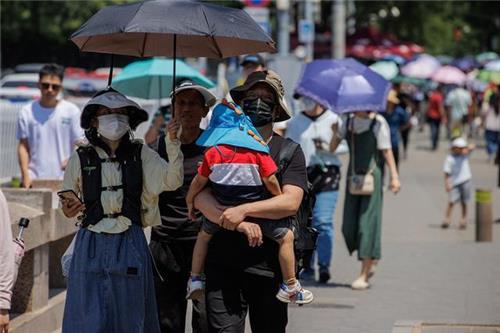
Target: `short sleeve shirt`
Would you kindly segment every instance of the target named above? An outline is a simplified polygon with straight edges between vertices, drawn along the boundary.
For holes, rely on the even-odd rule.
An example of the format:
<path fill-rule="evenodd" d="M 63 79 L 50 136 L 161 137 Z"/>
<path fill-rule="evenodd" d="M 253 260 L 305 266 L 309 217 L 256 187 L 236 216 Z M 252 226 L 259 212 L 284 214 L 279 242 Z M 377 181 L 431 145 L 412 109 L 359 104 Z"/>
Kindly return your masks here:
<path fill-rule="evenodd" d="M 472 176 L 469 161 L 469 155 L 455 155 L 451 154 L 446 157 L 445 162 L 443 167 L 443 171 L 450 176 L 453 186 L 459 185 L 471 179 Z"/>
<path fill-rule="evenodd" d="M 263 276 L 272 277 L 280 274 L 278 255 L 278 247 L 277 243 L 266 238 L 262 246 L 253 248 L 249 247 L 247 238 L 241 233 L 233 231 L 222 230 L 215 234 L 209 244 L 209 248 L 206 263 L 206 267 L 208 272 L 213 269 L 235 270 L 237 273 L 242 271 Z M 304 154 L 299 146 L 288 165 L 281 173 L 281 186 L 288 185 L 292 185 L 297 186 L 305 191 L 307 188 L 307 177 Z M 270 154 L 276 164 L 279 164 L 279 156 L 281 148 L 285 141 L 285 139 L 275 133 L 269 143 Z M 269 223 L 274 222 L 269 219 Z"/>
<path fill-rule="evenodd" d="M 61 99 L 55 108 L 46 108 L 40 105 L 39 101 L 35 101 L 22 108 L 19 114 L 17 126 L 17 140 L 27 139 L 29 147 L 30 158 L 28 167 L 31 179 L 41 178 L 46 179 L 62 179 L 64 174 L 62 167 L 69 158 L 74 150 L 74 144 L 79 140 L 83 138 L 83 131 L 80 126 L 80 111 L 77 106 Z"/>
<path fill-rule="evenodd" d="M 209 178 L 214 195 L 219 202 L 225 205 L 236 205 L 241 203 L 260 200 L 264 198 L 265 193 L 265 189 L 263 185 L 262 178 L 268 178 L 277 171 L 277 167 L 270 155 L 264 153 L 243 148 L 226 145 L 217 145 L 206 150 L 202 164 L 198 170 L 199 175 Z"/>
<path fill-rule="evenodd" d="M 384 117 L 377 113 L 375 116 L 376 123 L 374 124 L 373 131 L 377 140 L 377 147 L 379 150 L 390 149 L 392 148 L 391 141 L 390 129 L 388 124 Z M 355 134 L 358 134 L 367 131 L 370 127 L 373 119 L 372 117 L 366 118 L 362 118 L 354 116 L 349 120 L 349 126 L 351 126 Z M 347 122 L 348 124 L 347 118 L 343 120 L 342 125 L 337 133 L 339 139 L 346 139 L 347 131 Z"/>

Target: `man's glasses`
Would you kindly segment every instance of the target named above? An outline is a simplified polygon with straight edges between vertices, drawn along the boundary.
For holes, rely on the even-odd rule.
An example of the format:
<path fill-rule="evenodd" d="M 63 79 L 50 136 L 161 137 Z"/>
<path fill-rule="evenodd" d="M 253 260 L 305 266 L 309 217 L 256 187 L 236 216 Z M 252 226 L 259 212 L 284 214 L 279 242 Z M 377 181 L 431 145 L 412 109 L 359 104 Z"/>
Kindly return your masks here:
<path fill-rule="evenodd" d="M 43 83 L 41 83 L 41 85 L 42 89 L 47 90 L 51 88 L 53 89 L 51 90 L 57 91 L 61 89 L 61 85 L 59 84 Z"/>

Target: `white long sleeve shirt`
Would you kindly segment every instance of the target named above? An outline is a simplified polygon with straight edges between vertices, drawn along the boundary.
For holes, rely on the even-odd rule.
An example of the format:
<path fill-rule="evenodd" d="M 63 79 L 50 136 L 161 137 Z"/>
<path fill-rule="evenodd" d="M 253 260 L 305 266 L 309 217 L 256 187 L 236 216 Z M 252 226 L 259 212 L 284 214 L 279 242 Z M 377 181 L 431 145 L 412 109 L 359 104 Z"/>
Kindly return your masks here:
<path fill-rule="evenodd" d="M 169 162 L 165 161 L 155 152 L 144 144 L 141 151 L 143 175 L 143 189 L 141 197 L 142 207 L 142 227 L 160 225 L 160 215 L 158 205 L 158 195 L 164 191 L 174 191 L 183 184 L 183 158 L 179 140 L 171 141 L 166 135 L 166 148 Z M 64 175 L 63 190 L 72 190 L 82 196 L 81 177 L 81 167 L 78 154 L 76 151 L 70 158 Z M 104 218 L 96 224 L 88 226 L 89 230 L 96 232 L 119 233 L 126 231 L 132 223 L 127 217 L 121 215 L 116 218 Z M 105 214 L 121 212 L 123 197 L 123 189 L 115 191 L 103 191 L 101 195 L 101 203 Z M 103 187 L 122 185 L 122 174 L 118 163 L 102 163 L 101 170 Z M 99 147 L 95 147 L 100 158 L 108 158 L 107 153 Z"/>

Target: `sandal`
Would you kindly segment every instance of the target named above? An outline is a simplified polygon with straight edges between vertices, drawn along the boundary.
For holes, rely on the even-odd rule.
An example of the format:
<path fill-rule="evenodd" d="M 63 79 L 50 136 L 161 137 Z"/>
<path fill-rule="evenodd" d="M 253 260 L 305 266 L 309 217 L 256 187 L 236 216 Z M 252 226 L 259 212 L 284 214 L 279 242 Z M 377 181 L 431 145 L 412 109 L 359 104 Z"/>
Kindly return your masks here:
<path fill-rule="evenodd" d="M 446 219 L 442 222 L 441 227 L 442 229 L 446 229 L 450 226 L 450 222 L 451 223 L 449 219 Z"/>

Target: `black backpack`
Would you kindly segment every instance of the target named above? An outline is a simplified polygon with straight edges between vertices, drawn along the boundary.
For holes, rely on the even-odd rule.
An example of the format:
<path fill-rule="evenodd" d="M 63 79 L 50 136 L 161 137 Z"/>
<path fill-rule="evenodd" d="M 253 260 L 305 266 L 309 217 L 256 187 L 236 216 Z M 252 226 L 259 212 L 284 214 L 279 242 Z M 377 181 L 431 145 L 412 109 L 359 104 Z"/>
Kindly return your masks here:
<path fill-rule="evenodd" d="M 314 228 L 312 226 L 312 213 L 316 198 L 314 193 L 312 184 L 308 182 L 308 187 L 304 194 L 301 204 L 296 215 L 292 218 L 292 223 L 294 234 L 294 245 L 297 273 L 301 271 L 304 268 L 309 268 L 314 251 L 316 248 L 316 244 L 319 232 Z M 289 164 L 299 144 L 289 139 L 285 139 L 280 150 L 278 168 L 278 177 L 281 182 L 281 173 Z"/>

